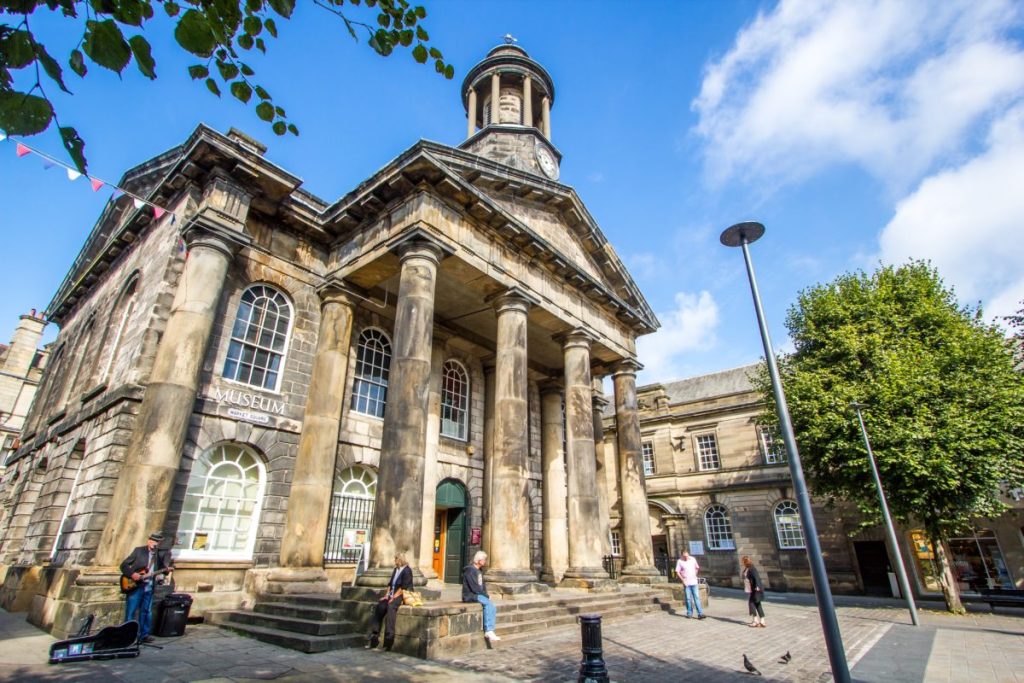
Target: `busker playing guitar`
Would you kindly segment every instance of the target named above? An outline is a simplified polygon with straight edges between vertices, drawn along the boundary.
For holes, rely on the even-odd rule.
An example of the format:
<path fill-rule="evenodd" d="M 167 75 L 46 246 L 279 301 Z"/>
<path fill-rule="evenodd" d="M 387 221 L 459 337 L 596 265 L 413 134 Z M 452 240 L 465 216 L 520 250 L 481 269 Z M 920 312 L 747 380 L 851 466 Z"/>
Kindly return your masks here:
<path fill-rule="evenodd" d="M 126 593 L 125 621 L 136 620 L 140 624 L 139 641 L 148 643 L 154 640 L 149 634 L 155 579 L 162 579 L 162 575 L 173 573 L 173 562 L 170 549 L 158 549 L 158 545 L 165 539 L 161 532 L 155 532 L 149 535 L 146 545 L 137 547 L 132 552 L 120 565 L 122 575 L 121 584 Z"/>

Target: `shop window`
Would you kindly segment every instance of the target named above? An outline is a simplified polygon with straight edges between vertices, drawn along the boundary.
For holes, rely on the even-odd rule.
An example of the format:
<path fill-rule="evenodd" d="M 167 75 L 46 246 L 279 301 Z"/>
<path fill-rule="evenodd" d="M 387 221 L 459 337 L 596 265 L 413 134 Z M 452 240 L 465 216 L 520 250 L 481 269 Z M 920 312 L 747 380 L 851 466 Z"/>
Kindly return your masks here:
<path fill-rule="evenodd" d="M 798 508 L 796 502 L 791 500 L 785 500 L 780 502 L 775 506 L 773 515 L 780 549 L 805 549 L 805 540 Z"/>
<path fill-rule="evenodd" d="M 1014 584 L 995 534 L 991 529 L 978 529 L 972 534 L 964 537 L 948 539 L 953 572 L 962 591 L 978 591 L 982 589 L 1003 588 L 1014 588 Z"/>
<path fill-rule="evenodd" d="M 712 505 L 705 511 L 704 522 L 708 546 L 709 550 L 735 550 L 735 544 L 729 514 L 724 505 Z"/>
<path fill-rule="evenodd" d="M 470 388 L 468 374 L 461 364 L 453 360 L 444 362 L 442 377 L 441 426 L 441 435 L 466 441 L 468 434 L 469 402 Z"/>
<path fill-rule="evenodd" d="M 698 461 L 699 470 L 712 470 L 719 469 L 721 465 L 716 437 L 715 433 L 695 435 L 696 450 Z"/>
<path fill-rule="evenodd" d="M 266 479 L 264 465 L 258 456 L 246 447 L 237 444 L 227 443 L 212 448 L 204 453 L 196 460 L 189 478 L 176 540 L 178 555 L 184 559 L 251 559 Z"/>
<path fill-rule="evenodd" d="M 272 391 L 277 390 L 284 361 L 291 321 L 291 305 L 281 292 L 267 285 L 253 285 L 243 292 L 236 315 L 223 372 L 224 378 Z"/>
<path fill-rule="evenodd" d="M 356 412 L 382 418 L 385 412 L 391 356 L 391 344 L 389 338 L 378 329 L 370 328 L 360 333 L 354 377 L 351 408 Z"/>

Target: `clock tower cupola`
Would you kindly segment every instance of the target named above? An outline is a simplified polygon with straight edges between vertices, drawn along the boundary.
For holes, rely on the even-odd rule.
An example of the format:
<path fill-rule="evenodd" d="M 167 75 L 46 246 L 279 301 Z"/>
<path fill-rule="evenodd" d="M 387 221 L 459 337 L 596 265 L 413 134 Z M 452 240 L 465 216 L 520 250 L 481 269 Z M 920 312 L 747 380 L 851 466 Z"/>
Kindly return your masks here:
<path fill-rule="evenodd" d="M 554 86 L 550 75 L 519 46 L 511 35 L 506 35 L 503 43 L 489 52 L 485 58 L 471 69 L 462 83 L 462 99 L 467 115 L 467 138 L 459 147 L 463 149 L 524 171 L 554 180 L 558 180 L 560 155 L 551 142 L 551 111 L 554 101 Z"/>

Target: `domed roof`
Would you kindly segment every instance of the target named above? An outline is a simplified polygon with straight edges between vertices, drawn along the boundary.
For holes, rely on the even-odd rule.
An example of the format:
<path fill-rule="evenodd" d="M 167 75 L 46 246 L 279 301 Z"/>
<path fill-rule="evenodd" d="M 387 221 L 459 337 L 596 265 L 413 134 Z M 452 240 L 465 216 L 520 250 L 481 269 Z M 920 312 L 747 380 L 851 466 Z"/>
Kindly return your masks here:
<path fill-rule="evenodd" d="M 491 49 L 485 58 L 469 70 L 461 86 L 461 95 L 464 108 L 468 106 L 468 90 L 497 67 L 504 71 L 527 73 L 535 80 L 547 96 L 550 104 L 554 104 L 555 91 L 551 77 L 543 67 L 529 56 L 525 49 L 516 44 L 511 36 L 506 36 L 506 42 Z"/>

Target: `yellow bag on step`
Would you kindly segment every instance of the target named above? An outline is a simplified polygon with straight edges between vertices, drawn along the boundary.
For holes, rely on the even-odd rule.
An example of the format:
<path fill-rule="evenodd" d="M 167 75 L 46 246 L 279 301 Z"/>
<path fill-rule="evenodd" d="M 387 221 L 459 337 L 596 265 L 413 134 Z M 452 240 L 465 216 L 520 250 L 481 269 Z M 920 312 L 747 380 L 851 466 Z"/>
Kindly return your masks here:
<path fill-rule="evenodd" d="M 423 597 L 419 592 L 407 590 L 403 592 L 404 605 L 415 607 L 422 606 L 424 603 Z"/>

